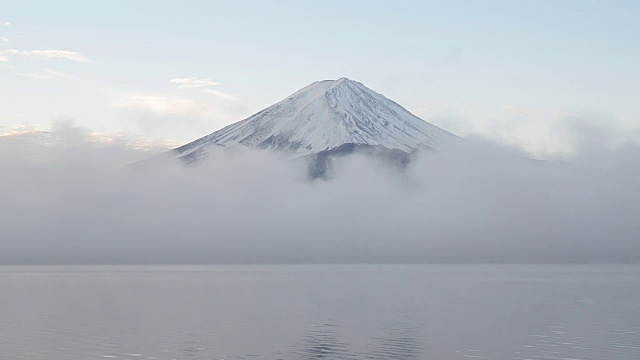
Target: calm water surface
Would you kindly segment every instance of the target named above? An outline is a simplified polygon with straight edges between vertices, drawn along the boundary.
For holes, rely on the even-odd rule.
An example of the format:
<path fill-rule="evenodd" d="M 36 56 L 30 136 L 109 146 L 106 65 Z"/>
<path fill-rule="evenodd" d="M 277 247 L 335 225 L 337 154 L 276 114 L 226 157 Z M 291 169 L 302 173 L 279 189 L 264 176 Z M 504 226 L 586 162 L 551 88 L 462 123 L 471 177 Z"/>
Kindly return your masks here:
<path fill-rule="evenodd" d="M 0 267 L 0 359 L 459 359 L 640 359 L 640 266 L 499 266 L 427 265 L 423 266 L 327 265 L 323 266 L 204 266 Z"/>

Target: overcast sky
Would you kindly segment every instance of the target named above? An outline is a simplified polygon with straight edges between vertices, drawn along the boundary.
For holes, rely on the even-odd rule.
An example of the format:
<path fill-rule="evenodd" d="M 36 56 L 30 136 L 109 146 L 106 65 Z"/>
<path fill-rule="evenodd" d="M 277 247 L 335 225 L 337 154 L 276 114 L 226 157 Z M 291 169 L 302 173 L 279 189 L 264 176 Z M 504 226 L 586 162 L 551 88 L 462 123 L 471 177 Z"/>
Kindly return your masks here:
<path fill-rule="evenodd" d="M 429 122 L 463 136 L 478 136 L 519 147 L 539 158 L 574 156 L 579 145 L 567 128 L 585 125 L 605 129 L 610 147 L 640 138 L 640 113 L 637 100 L 640 81 L 639 1 L 298 1 L 151 1 L 4 1 L 0 13 L 0 134 L 10 134 L 48 128 L 53 121 L 69 120 L 91 131 L 101 142 L 116 138 L 137 144 L 182 144 L 250 115 L 314 81 L 350 77 L 396 101 Z"/>

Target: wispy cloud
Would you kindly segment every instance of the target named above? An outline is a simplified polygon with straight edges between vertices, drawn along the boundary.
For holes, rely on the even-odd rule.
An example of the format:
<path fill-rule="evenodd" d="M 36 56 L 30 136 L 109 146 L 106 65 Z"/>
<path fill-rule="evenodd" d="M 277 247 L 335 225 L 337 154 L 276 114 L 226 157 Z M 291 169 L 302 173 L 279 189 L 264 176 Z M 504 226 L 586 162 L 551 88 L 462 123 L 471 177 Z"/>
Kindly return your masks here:
<path fill-rule="evenodd" d="M 234 101 L 238 98 L 234 96 L 215 89 L 202 89 L 201 92 L 207 94 L 227 100 L 231 100 Z"/>
<path fill-rule="evenodd" d="M 200 108 L 195 100 L 157 95 L 129 95 L 121 98 L 110 105 L 115 107 L 126 108 L 136 108 L 143 109 L 159 113 L 174 115 L 187 113 L 191 114 L 199 112 Z"/>
<path fill-rule="evenodd" d="M 177 84 L 179 89 L 194 88 L 205 88 L 213 86 L 217 86 L 222 85 L 222 83 L 216 82 L 209 79 L 200 78 L 194 77 L 189 78 L 176 78 L 169 81 L 170 83 Z"/>
<path fill-rule="evenodd" d="M 11 22 L 5 21 L 0 21 L 0 26 L 11 26 L 12 24 Z"/>
<path fill-rule="evenodd" d="M 78 52 L 62 50 L 34 50 L 28 51 L 13 49 L 9 49 L 5 50 L 0 50 L 0 57 L 4 58 L 6 62 L 12 56 L 23 56 L 36 58 L 43 59 L 63 59 L 76 62 L 85 63 L 90 63 L 91 61 L 86 57 Z"/>
<path fill-rule="evenodd" d="M 38 73 L 18 73 L 19 77 L 20 76 L 36 79 L 58 79 L 72 77 L 72 76 L 63 72 L 53 70 L 49 69 L 43 69 Z"/>
<path fill-rule="evenodd" d="M 91 62 L 89 59 L 77 52 L 68 51 L 60 50 L 34 50 L 30 52 L 32 56 L 47 58 L 59 58 L 77 62 L 87 63 Z"/>
<path fill-rule="evenodd" d="M 222 91 L 213 88 L 211 87 L 223 85 L 222 83 L 213 81 L 209 79 L 203 78 L 191 77 L 189 78 L 177 78 L 169 80 L 170 83 L 177 84 L 179 89 L 198 89 L 202 93 L 216 97 L 223 100 L 234 101 L 238 100 L 237 97 Z"/>

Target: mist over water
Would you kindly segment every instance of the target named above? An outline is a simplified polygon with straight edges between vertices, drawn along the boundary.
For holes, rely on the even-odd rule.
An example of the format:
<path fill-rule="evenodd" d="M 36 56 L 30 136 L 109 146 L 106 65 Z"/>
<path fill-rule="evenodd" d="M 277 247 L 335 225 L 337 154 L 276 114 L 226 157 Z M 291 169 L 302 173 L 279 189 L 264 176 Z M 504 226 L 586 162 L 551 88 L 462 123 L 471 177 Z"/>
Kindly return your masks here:
<path fill-rule="evenodd" d="M 305 176 L 306 166 L 302 161 L 288 161 L 277 154 L 243 149 L 213 150 L 209 158 L 189 168 L 169 162 L 146 168 L 123 166 L 123 159 L 140 159 L 146 156 L 120 145 L 97 145 L 88 141 L 79 129 L 68 127 L 53 131 L 48 143 L 27 137 L 0 138 L 0 167 L 7 170 L 0 177 L 1 264 L 172 263 L 321 263 L 400 262 L 637 262 L 640 258 L 640 187 L 633 171 L 638 162 L 628 161 L 623 169 L 529 160 L 511 151 L 487 143 L 469 142 L 437 153 L 421 152 L 402 172 L 380 160 L 356 154 L 334 159 L 328 181 L 308 181 Z M 626 148 L 624 158 L 628 160 L 634 148 Z"/>

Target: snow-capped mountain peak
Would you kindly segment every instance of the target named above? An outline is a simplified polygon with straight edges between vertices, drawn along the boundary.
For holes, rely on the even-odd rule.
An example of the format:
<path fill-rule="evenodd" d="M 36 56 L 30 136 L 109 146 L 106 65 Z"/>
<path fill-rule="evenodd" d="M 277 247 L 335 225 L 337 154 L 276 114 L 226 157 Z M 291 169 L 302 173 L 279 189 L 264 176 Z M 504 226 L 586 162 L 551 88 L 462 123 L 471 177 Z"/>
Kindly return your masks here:
<path fill-rule="evenodd" d="M 420 119 L 396 103 L 356 81 L 345 78 L 334 80 L 317 81 L 292 94 L 283 100 L 243 120 L 230 125 L 202 138 L 174 150 L 177 157 L 193 160 L 206 155 L 208 147 L 213 146 L 231 147 L 241 145 L 250 147 L 290 152 L 299 156 L 307 155 L 337 148 L 345 144 L 366 145 L 410 152 L 420 147 L 437 149 L 440 143 L 455 136 Z"/>

